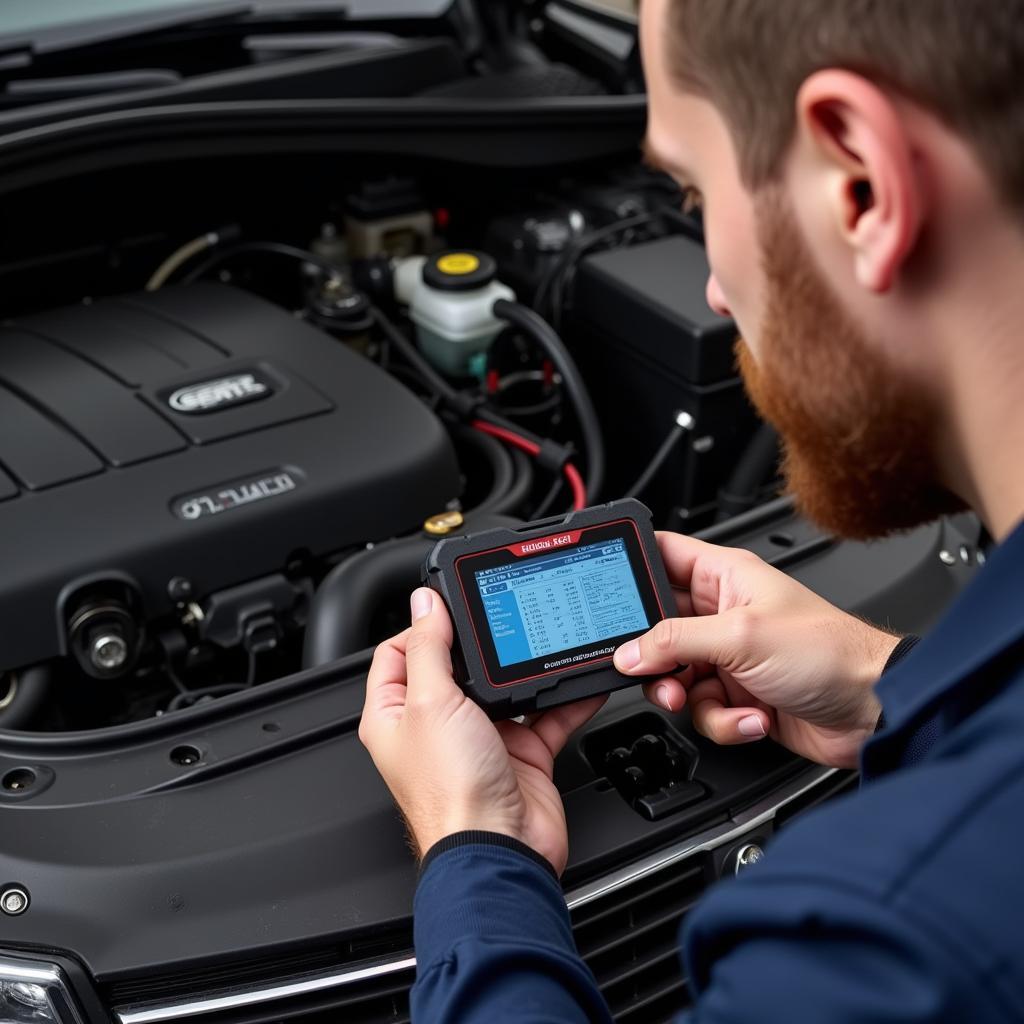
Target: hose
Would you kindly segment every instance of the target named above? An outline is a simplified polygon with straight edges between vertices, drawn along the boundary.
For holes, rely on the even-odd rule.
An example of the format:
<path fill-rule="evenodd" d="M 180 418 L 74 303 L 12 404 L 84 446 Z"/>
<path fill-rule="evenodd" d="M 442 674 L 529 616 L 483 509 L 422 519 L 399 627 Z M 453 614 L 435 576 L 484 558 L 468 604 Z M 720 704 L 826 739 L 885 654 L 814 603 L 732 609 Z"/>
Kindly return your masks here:
<path fill-rule="evenodd" d="M 303 652 L 303 668 L 310 668 L 331 662 L 366 647 L 369 643 L 371 622 L 374 614 L 388 597 L 403 590 L 411 592 L 419 581 L 420 567 L 438 539 L 418 534 L 382 543 L 357 553 L 339 564 L 324 579 L 311 602 Z"/>
<path fill-rule="evenodd" d="M 538 459 L 543 458 L 543 448 L 528 438 L 514 431 L 478 419 L 473 422 L 474 429 L 498 438 Z M 574 509 L 578 511 L 586 507 L 586 488 L 578 469 L 571 462 L 564 462 L 561 467 L 561 471 L 570 486 L 574 501 Z"/>
<path fill-rule="evenodd" d="M 578 367 L 561 339 L 546 321 L 531 309 L 518 303 L 498 299 L 493 308 L 494 316 L 514 326 L 532 338 L 551 360 L 561 376 L 567 392 L 574 407 L 581 431 L 587 465 L 586 504 L 594 504 L 601 490 L 605 469 L 604 443 L 597 414 Z"/>
<path fill-rule="evenodd" d="M 775 429 L 763 422 L 755 433 L 736 465 L 728 480 L 719 493 L 719 508 L 716 521 L 722 522 L 750 509 L 756 504 L 759 490 L 777 469 L 779 452 L 779 439 Z"/>
<path fill-rule="evenodd" d="M 471 445 L 481 452 L 490 464 L 493 479 L 490 491 L 484 499 L 472 509 L 473 513 L 511 513 L 525 501 L 532 490 L 533 472 L 531 460 L 518 450 L 507 448 L 491 436 L 461 425 L 455 425 L 455 435 L 462 441 Z"/>
<path fill-rule="evenodd" d="M 185 263 L 197 255 L 226 241 L 234 240 L 239 234 L 239 227 L 231 225 L 204 234 L 187 242 L 165 259 L 151 277 L 145 286 L 145 291 L 154 291 L 160 289 L 175 272 Z"/>
<path fill-rule="evenodd" d="M 51 690 L 52 676 L 48 666 L 37 665 L 6 676 L 11 685 L 6 693 L 0 697 L 0 729 L 13 730 L 21 729 L 31 722 L 44 705 Z"/>
<path fill-rule="evenodd" d="M 295 259 L 314 266 L 331 278 L 338 275 L 339 269 L 334 263 L 306 250 L 282 243 L 272 242 L 259 242 L 253 241 L 236 244 L 215 252 L 182 278 L 180 283 L 184 285 L 191 284 L 203 277 L 213 268 L 239 254 L 250 252 L 266 253 Z"/>
<path fill-rule="evenodd" d="M 317 590 L 310 607 L 303 654 L 303 669 L 325 664 L 364 649 L 370 644 L 372 621 L 375 613 L 388 598 L 411 592 L 420 582 L 421 566 L 439 538 L 419 534 L 388 541 L 352 555 L 329 572 Z M 475 532 L 501 526 L 521 525 L 521 521 L 493 513 L 486 513 L 468 520 L 464 532 Z"/>

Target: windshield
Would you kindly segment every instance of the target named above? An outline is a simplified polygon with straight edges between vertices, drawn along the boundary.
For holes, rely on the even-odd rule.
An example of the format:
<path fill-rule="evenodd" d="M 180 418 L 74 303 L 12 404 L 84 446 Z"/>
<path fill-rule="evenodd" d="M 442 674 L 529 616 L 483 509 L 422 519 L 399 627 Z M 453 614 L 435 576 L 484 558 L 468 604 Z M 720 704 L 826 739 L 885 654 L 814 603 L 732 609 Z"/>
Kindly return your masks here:
<path fill-rule="evenodd" d="M 0 36 L 30 36 L 66 25 L 88 23 L 102 19 L 187 12 L 190 7 L 207 15 L 212 8 L 223 7 L 225 14 L 248 10 L 284 12 L 288 6 L 280 0 L 225 0 L 221 3 L 212 3 L 208 0 L 0 0 Z M 316 6 L 328 11 L 342 9 L 354 18 L 432 17 L 439 15 L 451 5 L 452 0 L 316 0 L 313 4 L 306 0 L 300 5 L 305 9 Z"/>

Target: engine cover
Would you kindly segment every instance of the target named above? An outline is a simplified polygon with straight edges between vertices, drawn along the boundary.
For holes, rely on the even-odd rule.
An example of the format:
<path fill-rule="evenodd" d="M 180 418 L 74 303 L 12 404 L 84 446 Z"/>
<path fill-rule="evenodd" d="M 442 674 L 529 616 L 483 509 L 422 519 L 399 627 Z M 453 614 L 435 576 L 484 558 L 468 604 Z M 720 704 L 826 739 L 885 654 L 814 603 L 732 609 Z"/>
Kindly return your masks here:
<path fill-rule="evenodd" d="M 459 493 L 455 455 L 442 424 L 420 401 L 371 362 L 284 311 L 245 292 L 219 285 L 195 285 L 49 312 L 4 325 L 0 335 L 0 669 L 16 668 L 64 653 L 64 597 L 94 579 L 119 579 L 137 587 L 147 619 L 172 611 L 168 580 L 185 576 L 198 596 L 279 570 L 298 552 L 316 555 L 412 530 Z"/>

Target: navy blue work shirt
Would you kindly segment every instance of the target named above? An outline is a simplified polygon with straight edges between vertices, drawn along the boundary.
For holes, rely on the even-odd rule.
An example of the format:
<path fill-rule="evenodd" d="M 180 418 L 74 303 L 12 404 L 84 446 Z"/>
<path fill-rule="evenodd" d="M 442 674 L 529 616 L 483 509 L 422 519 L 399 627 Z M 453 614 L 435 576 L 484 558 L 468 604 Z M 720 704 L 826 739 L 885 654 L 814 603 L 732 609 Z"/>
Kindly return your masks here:
<path fill-rule="evenodd" d="M 679 1024 L 862 1024 L 872 1022 L 983 1024 L 1024 1020 L 1024 524 L 998 548 L 932 633 L 884 675 L 878 686 L 886 723 L 862 754 L 863 783 L 859 791 L 805 815 L 781 834 L 757 866 L 717 886 L 687 919 L 682 929 L 683 965 L 697 1000 Z M 417 978 L 411 995 L 416 1024 L 482 1024 L 611 1021 L 593 977 L 576 952 L 562 891 L 547 862 L 512 839 L 464 832 L 430 850 L 415 897 L 414 924 Z"/>

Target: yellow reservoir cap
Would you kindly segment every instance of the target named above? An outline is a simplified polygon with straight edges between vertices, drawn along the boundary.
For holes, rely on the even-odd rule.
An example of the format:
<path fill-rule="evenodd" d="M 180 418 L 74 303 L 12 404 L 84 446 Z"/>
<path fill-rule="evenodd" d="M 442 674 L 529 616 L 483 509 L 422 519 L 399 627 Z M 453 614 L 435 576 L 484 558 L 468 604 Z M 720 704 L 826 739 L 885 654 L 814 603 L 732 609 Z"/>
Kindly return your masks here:
<path fill-rule="evenodd" d="M 439 258 L 436 263 L 438 270 L 445 274 L 459 276 L 473 273 L 480 268 L 480 259 L 472 253 L 449 253 Z"/>

